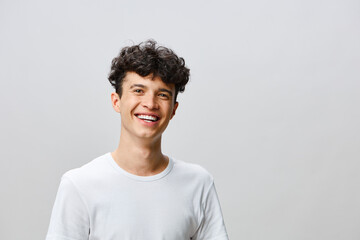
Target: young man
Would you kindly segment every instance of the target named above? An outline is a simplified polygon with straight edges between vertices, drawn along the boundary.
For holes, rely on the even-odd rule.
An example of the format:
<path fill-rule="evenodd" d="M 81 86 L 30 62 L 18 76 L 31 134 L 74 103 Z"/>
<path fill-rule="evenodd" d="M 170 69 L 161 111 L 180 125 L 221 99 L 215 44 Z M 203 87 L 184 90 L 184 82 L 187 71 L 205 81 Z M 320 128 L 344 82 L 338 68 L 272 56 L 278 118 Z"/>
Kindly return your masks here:
<path fill-rule="evenodd" d="M 200 240 L 227 240 L 228 238 L 212 176 L 204 169 L 198 165 L 184 162 L 164 155 L 161 150 L 161 137 L 169 122 L 174 117 L 178 104 L 176 100 L 178 92 L 183 92 L 189 78 L 189 70 L 185 65 L 183 58 L 179 58 L 172 50 L 159 46 L 153 40 L 141 44 L 123 48 L 118 56 L 112 62 L 109 80 L 117 92 L 110 94 L 113 109 L 121 115 L 121 128 L 120 141 L 117 149 L 99 157 L 79 168 L 71 170 L 63 174 L 53 209 L 46 240 L 183 240 L 187 239 Z"/>

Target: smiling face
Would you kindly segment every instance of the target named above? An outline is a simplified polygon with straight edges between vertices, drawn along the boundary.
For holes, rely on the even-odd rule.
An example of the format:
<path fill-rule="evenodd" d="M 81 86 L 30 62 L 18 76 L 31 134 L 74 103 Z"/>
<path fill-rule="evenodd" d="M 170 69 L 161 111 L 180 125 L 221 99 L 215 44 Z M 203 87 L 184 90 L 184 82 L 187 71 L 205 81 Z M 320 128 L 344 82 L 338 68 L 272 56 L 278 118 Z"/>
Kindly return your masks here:
<path fill-rule="evenodd" d="M 162 81 L 160 77 L 155 77 L 149 76 L 143 77 L 133 72 L 128 72 L 126 75 L 122 84 L 122 95 L 120 99 L 117 93 L 112 93 L 111 97 L 114 109 L 121 114 L 121 134 L 130 137 L 143 138 L 156 140 L 159 139 L 166 128 L 170 120 L 175 114 L 178 103 L 174 103 L 175 88 L 174 84 L 167 84 Z"/>

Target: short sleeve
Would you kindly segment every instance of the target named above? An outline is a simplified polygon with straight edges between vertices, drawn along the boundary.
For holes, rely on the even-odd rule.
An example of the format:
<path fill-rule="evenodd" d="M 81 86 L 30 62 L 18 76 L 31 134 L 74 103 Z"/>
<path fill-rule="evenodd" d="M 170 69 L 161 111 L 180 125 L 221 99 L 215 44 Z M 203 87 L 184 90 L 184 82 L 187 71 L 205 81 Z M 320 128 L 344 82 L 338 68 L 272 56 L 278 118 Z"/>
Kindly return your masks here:
<path fill-rule="evenodd" d="M 194 240 L 228 240 L 228 237 L 223 218 L 220 204 L 215 187 L 214 183 L 213 181 L 202 205 L 202 217 L 200 225 L 195 234 L 191 239 Z"/>
<path fill-rule="evenodd" d="M 89 237 L 89 224 L 90 224 L 88 211 L 86 206 L 82 199 L 80 194 L 75 186 L 67 176 L 63 176 L 61 180 L 59 188 L 56 197 L 51 216 L 48 232 L 45 240 L 87 240 Z"/>

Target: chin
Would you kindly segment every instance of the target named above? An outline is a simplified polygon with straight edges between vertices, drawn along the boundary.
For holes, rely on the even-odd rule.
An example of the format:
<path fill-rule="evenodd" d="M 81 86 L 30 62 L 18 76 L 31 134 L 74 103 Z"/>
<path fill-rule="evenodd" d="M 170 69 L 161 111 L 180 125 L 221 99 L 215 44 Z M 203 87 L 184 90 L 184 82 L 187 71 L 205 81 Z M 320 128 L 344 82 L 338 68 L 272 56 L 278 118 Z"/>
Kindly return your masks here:
<path fill-rule="evenodd" d="M 162 134 L 156 133 L 147 133 L 149 132 L 145 133 L 143 132 L 136 135 L 140 138 L 149 139 L 156 139 L 162 136 L 160 135 Z"/>

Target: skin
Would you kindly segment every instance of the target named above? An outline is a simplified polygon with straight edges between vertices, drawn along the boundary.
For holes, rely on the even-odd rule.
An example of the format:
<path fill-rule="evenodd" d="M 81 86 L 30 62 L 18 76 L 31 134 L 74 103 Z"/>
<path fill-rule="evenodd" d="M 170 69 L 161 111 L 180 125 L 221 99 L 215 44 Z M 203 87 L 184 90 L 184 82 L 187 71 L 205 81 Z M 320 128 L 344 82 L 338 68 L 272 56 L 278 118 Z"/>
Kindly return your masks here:
<path fill-rule="evenodd" d="M 121 168 L 133 174 L 141 176 L 149 176 L 157 174 L 164 170 L 167 166 L 169 158 L 161 153 L 161 137 L 169 122 L 174 117 L 179 102 L 174 103 L 175 89 L 174 84 L 166 84 L 158 77 L 149 76 L 143 77 L 133 72 L 128 72 L 124 79 L 122 87 L 123 88 L 121 99 L 115 91 L 111 95 L 111 100 L 114 110 L 121 115 L 121 129 L 120 140 L 117 149 L 111 153 L 114 160 Z M 161 118 L 155 124 L 151 123 L 149 124 L 137 118 L 135 113 L 144 113 L 155 114 Z"/>

